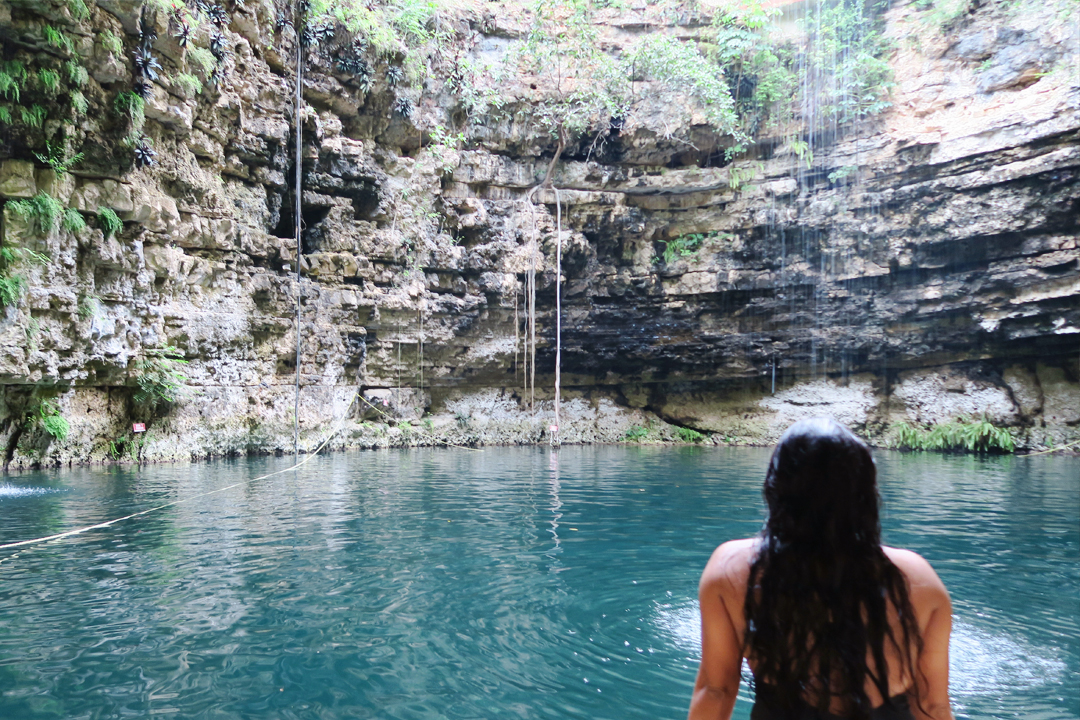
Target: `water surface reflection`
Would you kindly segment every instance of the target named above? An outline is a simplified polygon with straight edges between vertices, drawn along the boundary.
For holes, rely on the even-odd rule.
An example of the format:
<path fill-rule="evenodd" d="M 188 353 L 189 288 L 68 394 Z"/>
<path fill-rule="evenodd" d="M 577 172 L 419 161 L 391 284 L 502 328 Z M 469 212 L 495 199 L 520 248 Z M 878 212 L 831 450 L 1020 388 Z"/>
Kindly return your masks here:
<path fill-rule="evenodd" d="M 55 533 L 179 499 L 185 502 L 133 521 L 0 557 L 0 717 L 37 718 L 205 717 L 556 718 L 684 718 L 697 662 L 696 584 L 701 568 L 716 543 L 756 532 L 763 516 L 759 487 L 768 451 L 750 449 L 567 447 L 554 457 L 547 448 L 367 452 L 319 457 L 301 469 L 208 496 L 199 495 L 288 466 L 288 460 L 268 458 L 190 466 L 11 475 L 0 494 L 0 543 Z M 1067 458 L 954 458 L 879 454 L 887 542 L 916 549 L 937 567 L 954 597 L 953 690 L 961 717 L 1080 719 L 1080 637 L 1076 599 L 1080 593 L 1080 461 Z M 735 715 L 746 718 L 750 699 L 742 697 Z"/>

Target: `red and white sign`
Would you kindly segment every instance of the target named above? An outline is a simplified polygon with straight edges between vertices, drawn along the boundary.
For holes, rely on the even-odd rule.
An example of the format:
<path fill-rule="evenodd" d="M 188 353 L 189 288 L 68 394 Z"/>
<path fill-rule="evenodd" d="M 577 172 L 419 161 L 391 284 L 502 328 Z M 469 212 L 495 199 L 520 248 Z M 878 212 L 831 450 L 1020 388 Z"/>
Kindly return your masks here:
<path fill-rule="evenodd" d="M 556 425 L 552 425 L 550 426 L 549 427 L 549 432 L 554 433 L 558 432 L 558 426 Z"/>
<path fill-rule="evenodd" d="M 142 433 L 146 431 L 146 427 L 144 423 L 133 423 L 132 427 L 133 433 Z"/>

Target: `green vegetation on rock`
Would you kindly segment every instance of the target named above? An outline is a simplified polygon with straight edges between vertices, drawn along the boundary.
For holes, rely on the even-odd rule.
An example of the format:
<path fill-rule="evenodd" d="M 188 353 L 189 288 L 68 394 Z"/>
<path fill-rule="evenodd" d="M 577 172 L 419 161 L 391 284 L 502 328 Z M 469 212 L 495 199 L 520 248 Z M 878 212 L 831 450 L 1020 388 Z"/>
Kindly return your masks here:
<path fill-rule="evenodd" d="M 67 5 L 71 12 L 74 19 L 80 21 L 89 18 L 90 14 L 89 8 L 84 0 L 66 0 Z"/>
<path fill-rule="evenodd" d="M 217 62 L 215 56 L 207 49 L 193 46 L 188 48 L 185 55 L 189 68 L 200 74 L 204 80 L 209 79 L 213 72 Z"/>
<path fill-rule="evenodd" d="M 56 93 L 59 88 L 60 76 L 57 71 L 48 68 L 44 68 L 37 71 L 37 82 L 47 93 L 51 95 Z"/>
<path fill-rule="evenodd" d="M 76 87 L 81 87 L 85 85 L 89 78 L 88 70 L 80 64 L 74 61 L 68 61 L 65 65 L 65 69 L 69 82 Z"/>
<path fill-rule="evenodd" d="M 1012 453 L 1015 448 L 1015 439 L 1007 429 L 997 427 L 984 418 L 980 420 L 961 419 L 924 428 L 901 422 L 893 426 L 893 437 L 892 446 L 899 449 L 948 451 L 961 451 L 987 453 Z"/>
<path fill-rule="evenodd" d="M 123 228 L 123 223 L 115 211 L 107 207 L 99 207 L 96 217 L 98 226 L 103 232 L 105 239 L 119 234 Z"/>
<path fill-rule="evenodd" d="M 439 10 L 437 4 L 431 0 L 392 0 L 384 4 L 353 0 L 312 0 L 308 14 L 310 26 L 331 21 L 340 22 L 348 32 L 362 37 L 379 56 L 388 56 L 400 51 L 402 47 L 415 47 L 435 37 L 439 33 L 430 22 Z"/>
<path fill-rule="evenodd" d="M 79 299 L 77 312 L 80 318 L 84 319 L 90 319 L 96 316 L 99 305 L 99 299 L 91 293 L 85 293 Z"/>
<path fill-rule="evenodd" d="M 86 221 L 80 212 L 73 208 L 66 208 L 63 213 L 61 224 L 64 229 L 70 232 L 78 232 L 82 230 L 86 227 Z"/>
<path fill-rule="evenodd" d="M 41 128 L 48 114 L 46 108 L 37 104 L 33 104 L 30 108 L 20 107 L 19 109 L 21 123 L 29 127 Z"/>
<path fill-rule="evenodd" d="M 42 29 L 42 33 L 46 43 L 67 53 L 73 52 L 73 43 L 70 38 L 62 32 L 49 25 L 45 25 Z"/>
<path fill-rule="evenodd" d="M 32 424 L 37 424 L 49 435 L 57 440 L 62 441 L 68 437 L 70 430 L 69 422 L 63 417 L 57 405 L 48 399 L 39 399 L 29 410 L 27 414 L 27 421 Z"/>
<path fill-rule="evenodd" d="M 922 12 L 922 20 L 942 30 L 948 27 L 969 11 L 971 4 L 971 0 L 917 0 L 913 5 Z"/>
<path fill-rule="evenodd" d="M 706 240 L 714 238 L 726 239 L 731 238 L 730 234 L 714 231 L 702 233 L 691 233 L 678 236 L 670 240 L 659 240 L 664 246 L 662 259 L 665 264 L 669 264 L 680 258 L 693 256 L 699 251 Z"/>
<path fill-rule="evenodd" d="M 26 286 L 25 278 L 14 273 L 16 267 L 23 263 L 44 264 L 49 259 L 45 255 L 23 248 L 13 246 L 5 242 L 0 248 L 0 305 L 5 306 L 15 305 Z"/>
<path fill-rule="evenodd" d="M 85 115 L 88 109 L 89 105 L 88 101 L 81 91 L 73 91 L 70 96 L 72 108 L 80 115 Z"/>
<path fill-rule="evenodd" d="M 9 201 L 6 207 L 30 222 L 32 227 L 42 234 L 47 234 L 58 227 L 64 209 L 62 204 L 50 195 L 44 192 L 40 192 L 33 197 L 25 200 Z"/>
<path fill-rule="evenodd" d="M 705 439 L 706 436 L 702 433 L 691 428 L 683 427 L 677 427 L 675 430 L 675 435 L 681 442 L 688 443 L 698 443 Z"/>
<path fill-rule="evenodd" d="M 601 127 L 611 118 L 626 115 L 630 100 L 630 79 L 616 58 L 602 50 L 596 25 L 591 21 L 596 6 L 588 0 L 567 0 L 561 3 L 538 0 L 532 5 L 532 20 L 524 42 L 516 48 L 510 66 L 529 87 L 538 89 L 533 99 L 532 113 L 543 130 L 560 142 L 556 158 L 566 144 L 584 132 Z"/>
<path fill-rule="evenodd" d="M 132 398 L 136 405 L 152 413 L 179 400 L 186 387 L 187 377 L 179 368 L 186 363 L 182 351 L 172 345 L 148 350 L 136 361 L 134 379 L 138 389 Z"/>
<path fill-rule="evenodd" d="M 699 52 L 696 46 L 692 43 L 664 36 L 648 36 L 641 41 L 623 62 L 623 68 L 630 71 L 633 80 L 638 75 L 659 81 L 671 88 L 689 89 L 689 94 L 701 101 L 707 120 L 721 133 L 740 136 L 734 100 L 716 65 Z"/>
<path fill-rule="evenodd" d="M 683 108 L 683 116 L 677 124 L 688 129 L 694 122 L 694 105 L 715 132 L 735 138 L 736 144 L 744 139 L 735 111 L 735 104 L 720 68 L 702 54 L 696 42 L 658 35 L 644 37 L 617 57 L 605 51 L 593 15 L 603 4 L 587 0 L 563 0 L 557 3 L 539 0 L 532 6 L 532 21 L 527 36 L 510 58 L 509 65 L 522 86 L 536 90 L 517 99 L 527 105 L 532 120 L 558 144 L 543 182 L 547 182 L 563 150 L 583 136 L 594 136 L 589 151 L 603 143 L 613 124 L 621 125 L 633 116 L 641 96 L 634 84 L 644 82 L 651 83 L 650 96 L 662 97 L 666 94 L 689 96 L 692 104 L 673 103 L 669 106 Z"/>
<path fill-rule="evenodd" d="M 715 17 L 708 52 L 724 70 L 745 130 L 751 134 L 763 128 L 782 127 L 808 115 L 820 122 L 836 120 L 845 123 L 880 112 L 889 106 L 888 98 L 893 82 L 885 57 L 890 48 L 881 31 L 881 17 L 856 0 L 834 0 L 809 6 L 800 29 L 805 38 L 805 48 L 785 39 L 774 39 L 775 22 L 780 13 L 778 9 L 766 9 L 759 0 L 730 0 L 721 6 Z"/>
<path fill-rule="evenodd" d="M 117 113 L 128 118 L 134 130 L 140 130 L 143 126 L 145 122 L 145 100 L 133 91 L 121 91 L 114 100 L 114 107 Z"/>
<path fill-rule="evenodd" d="M 436 125 L 431 134 L 431 144 L 427 147 L 435 162 L 437 169 L 444 175 L 452 173 L 457 164 L 456 153 L 457 149 L 465 143 L 465 134 L 461 132 L 451 136 L 441 125 Z"/>
<path fill-rule="evenodd" d="M 193 97 L 201 93 L 203 89 L 203 85 L 199 78 L 192 74 L 188 73 L 181 73 L 176 75 L 173 79 L 174 86 L 181 90 L 185 97 Z"/>
<path fill-rule="evenodd" d="M 44 67 L 29 67 L 21 60 L 14 59 L 0 62 L 0 99 L 10 101 L 0 106 L 0 122 L 9 125 L 18 123 L 28 128 L 43 128 L 51 107 L 54 118 L 58 118 L 64 123 L 70 122 L 63 112 L 56 112 L 60 103 L 57 98 L 66 88 L 69 92 L 72 106 L 78 114 L 84 114 L 88 105 L 85 97 L 78 89 L 90 79 L 87 70 L 74 60 L 65 61 L 59 68 L 54 66 L 50 57 L 43 61 L 50 64 Z"/>
<path fill-rule="evenodd" d="M 118 56 L 122 56 L 124 47 L 122 39 L 111 31 L 106 29 L 99 34 L 98 38 L 103 48 L 113 55 Z"/>
<path fill-rule="evenodd" d="M 20 297 L 25 286 L 25 279 L 20 276 L 7 274 L 5 263 L 0 260 L 0 305 L 5 307 L 15 305 Z M 0 248 L 0 255 L 5 251 Z"/>
<path fill-rule="evenodd" d="M 0 93 L 7 99 L 19 102 L 21 95 L 21 89 L 28 77 L 28 72 L 23 64 L 18 61 L 11 60 L 0 63 Z"/>
<path fill-rule="evenodd" d="M 65 138 L 61 138 L 57 143 L 46 141 L 46 153 L 33 153 L 38 160 L 52 169 L 57 177 L 62 177 L 69 173 L 71 167 L 81 161 L 85 157 L 83 152 L 72 155 L 68 155 L 67 143 Z"/>

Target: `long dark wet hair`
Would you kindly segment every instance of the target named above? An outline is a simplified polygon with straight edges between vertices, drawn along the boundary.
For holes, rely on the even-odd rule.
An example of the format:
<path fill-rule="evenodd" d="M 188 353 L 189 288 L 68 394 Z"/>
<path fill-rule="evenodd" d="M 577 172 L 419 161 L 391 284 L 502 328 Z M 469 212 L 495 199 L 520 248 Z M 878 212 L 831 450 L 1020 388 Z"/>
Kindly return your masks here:
<path fill-rule="evenodd" d="M 887 641 L 897 647 L 904 668 L 914 680 L 921 641 L 904 576 L 882 551 L 875 464 L 867 445 L 832 418 L 799 421 L 785 432 L 771 457 L 763 492 L 769 511 L 757 555 L 751 567 L 745 602 L 747 627 L 744 652 L 755 664 L 755 683 L 769 685 L 770 695 L 787 712 L 809 702 L 826 713 L 833 698 L 842 698 L 844 717 L 865 720 L 872 709 L 865 687 L 868 679 L 889 703 L 889 675 L 885 652 Z M 887 617 L 890 603 L 900 615 L 900 637 L 896 637 Z"/>

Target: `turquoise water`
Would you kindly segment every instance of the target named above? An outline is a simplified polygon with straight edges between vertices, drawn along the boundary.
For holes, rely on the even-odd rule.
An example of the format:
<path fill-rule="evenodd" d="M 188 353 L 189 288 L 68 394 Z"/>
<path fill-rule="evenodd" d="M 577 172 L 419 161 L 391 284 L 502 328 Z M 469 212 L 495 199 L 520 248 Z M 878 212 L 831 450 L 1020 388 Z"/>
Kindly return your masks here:
<path fill-rule="evenodd" d="M 699 572 L 716 543 L 756 532 L 761 522 L 760 484 L 767 450 L 633 447 L 565 447 L 557 456 L 542 448 L 388 451 L 320 456 L 301 469 L 189 501 L 117 525 L 19 552 L 0 551 L 0 718 L 684 718 L 699 652 L 695 596 Z M 879 453 L 886 542 L 916 549 L 933 563 L 952 593 L 955 607 L 952 684 L 955 709 L 960 718 L 1080 719 L 1080 460 L 1073 458 L 977 458 Z M 262 459 L 189 466 L 23 474 L 0 480 L 0 543 L 51 534 L 219 488 L 291 465 L 289 459 Z M 750 701 L 743 697 L 735 717 L 747 718 Z"/>

